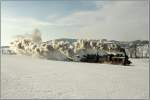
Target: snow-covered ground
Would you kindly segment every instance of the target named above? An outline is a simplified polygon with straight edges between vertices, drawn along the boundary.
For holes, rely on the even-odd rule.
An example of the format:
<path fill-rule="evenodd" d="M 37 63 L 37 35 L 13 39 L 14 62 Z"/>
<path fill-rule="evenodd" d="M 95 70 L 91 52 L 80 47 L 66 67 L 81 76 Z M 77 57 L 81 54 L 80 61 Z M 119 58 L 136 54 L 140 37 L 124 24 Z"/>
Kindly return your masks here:
<path fill-rule="evenodd" d="M 88 99 L 93 98 L 98 99 L 96 98 L 103 99 L 122 99 L 120 98 L 126 99 L 130 98 L 143 99 L 147 99 L 149 96 L 149 59 L 130 59 L 134 63 L 130 66 L 114 65 L 104 64 L 84 63 L 70 62 L 56 61 L 34 58 L 26 56 L 8 55 L 2 55 L 1 64 L 1 83 L 2 81 L 1 88 L 1 97 L 7 99 L 21 98 L 28 99 L 28 98 L 32 99 L 41 98 L 39 99 L 58 98 L 69 98 Z"/>

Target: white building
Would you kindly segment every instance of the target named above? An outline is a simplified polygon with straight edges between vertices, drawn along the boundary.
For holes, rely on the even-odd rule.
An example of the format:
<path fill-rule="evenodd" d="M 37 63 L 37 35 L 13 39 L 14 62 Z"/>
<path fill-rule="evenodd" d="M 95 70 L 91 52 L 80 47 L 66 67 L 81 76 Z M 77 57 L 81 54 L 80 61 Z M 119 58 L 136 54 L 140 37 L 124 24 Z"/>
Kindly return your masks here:
<path fill-rule="evenodd" d="M 137 57 L 141 58 L 145 58 L 149 57 L 149 44 L 145 44 L 143 45 L 137 46 L 136 51 L 136 53 Z"/>
<path fill-rule="evenodd" d="M 15 54 L 12 50 L 11 51 L 9 46 L 2 46 L 1 49 L 1 54 Z"/>

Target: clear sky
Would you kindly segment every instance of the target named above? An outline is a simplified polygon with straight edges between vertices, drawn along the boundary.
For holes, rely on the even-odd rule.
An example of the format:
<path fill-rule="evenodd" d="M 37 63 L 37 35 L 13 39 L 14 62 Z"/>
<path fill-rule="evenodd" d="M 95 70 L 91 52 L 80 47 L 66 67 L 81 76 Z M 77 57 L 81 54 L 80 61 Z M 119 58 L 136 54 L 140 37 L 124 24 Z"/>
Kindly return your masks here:
<path fill-rule="evenodd" d="M 101 38 L 127 41 L 140 39 L 143 40 L 148 40 L 149 35 L 148 30 L 148 0 L 142 1 L 133 1 L 135 0 L 129 1 L 103 1 L 95 0 L 91 1 L 87 0 L 53 0 L 45 1 L 47 0 L 27 1 L 14 1 L 1 1 L 1 39 L 2 45 L 7 45 L 12 40 L 15 35 L 22 35 L 27 33 L 31 33 L 36 27 L 42 32 L 42 37 L 44 41 L 57 38 L 80 38 L 103 39 Z"/>

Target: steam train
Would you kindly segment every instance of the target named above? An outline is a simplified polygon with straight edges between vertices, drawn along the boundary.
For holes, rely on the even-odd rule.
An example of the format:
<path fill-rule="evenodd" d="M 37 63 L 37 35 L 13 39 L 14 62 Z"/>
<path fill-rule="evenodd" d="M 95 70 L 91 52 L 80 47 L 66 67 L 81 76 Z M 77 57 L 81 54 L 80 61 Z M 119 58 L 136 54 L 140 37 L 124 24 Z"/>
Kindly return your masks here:
<path fill-rule="evenodd" d="M 132 62 L 128 60 L 128 56 L 122 56 L 119 54 L 116 55 L 110 54 L 105 55 L 101 56 L 97 55 L 93 55 L 87 54 L 88 55 L 84 55 L 80 60 L 82 62 L 97 63 L 104 63 L 115 64 L 130 65 L 131 63 Z"/>
<path fill-rule="evenodd" d="M 25 39 L 20 39 L 22 40 L 17 40 L 12 43 L 11 44 L 11 48 L 17 53 L 27 55 L 35 55 L 44 58 L 57 60 L 68 61 L 88 62 L 99 63 L 105 63 L 116 64 L 129 65 L 131 64 L 131 60 L 130 62 L 129 59 L 125 51 L 125 49 L 121 48 L 118 44 L 111 42 L 101 42 L 90 40 L 79 40 L 73 43 L 71 43 L 63 41 L 58 42 L 54 41 L 46 43 L 42 42 L 44 43 L 37 44 L 32 41 L 33 40 Z"/>

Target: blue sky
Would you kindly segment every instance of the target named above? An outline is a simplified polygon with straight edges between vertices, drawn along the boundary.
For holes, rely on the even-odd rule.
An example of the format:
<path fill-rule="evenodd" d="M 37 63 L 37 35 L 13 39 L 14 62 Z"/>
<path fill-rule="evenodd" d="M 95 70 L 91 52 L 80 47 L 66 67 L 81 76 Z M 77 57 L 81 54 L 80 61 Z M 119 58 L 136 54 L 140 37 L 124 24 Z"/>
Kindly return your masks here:
<path fill-rule="evenodd" d="M 67 0 L 62 1 L 58 0 L 44 1 L 40 0 L 42 1 L 8 1 L 2 2 L 2 10 L 4 10 L 3 14 L 6 16 L 10 16 L 10 15 L 14 17 L 16 16 L 25 17 L 32 17 L 37 18 L 42 20 L 46 20 L 48 16 L 52 15 L 63 16 L 67 15 L 68 14 L 72 13 L 76 11 L 88 10 L 92 10 L 96 9 L 96 4 L 92 1 L 81 1 L 77 0 L 71 1 Z"/>
<path fill-rule="evenodd" d="M 112 1 L 114 2 L 108 1 L 92 1 L 86 0 L 88 1 L 82 0 L 53 0 L 45 1 L 2 1 L 1 6 L 1 15 L 2 23 L 1 21 L 2 28 L 1 39 L 2 45 L 7 45 L 12 40 L 15 35 L 22 35 L 26 33 L 30 33 L 36 28 L 40 29 L 44 41 L 57 38 L 83 38 L 100 39 L 105 38 L 109 39 L 126 40 L 147 39 L 148 33 L 148 2 L 146 1 L 141 2 L 137 1 Z"/>

